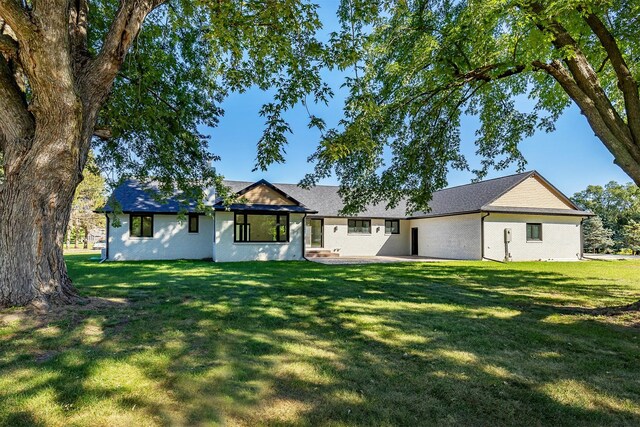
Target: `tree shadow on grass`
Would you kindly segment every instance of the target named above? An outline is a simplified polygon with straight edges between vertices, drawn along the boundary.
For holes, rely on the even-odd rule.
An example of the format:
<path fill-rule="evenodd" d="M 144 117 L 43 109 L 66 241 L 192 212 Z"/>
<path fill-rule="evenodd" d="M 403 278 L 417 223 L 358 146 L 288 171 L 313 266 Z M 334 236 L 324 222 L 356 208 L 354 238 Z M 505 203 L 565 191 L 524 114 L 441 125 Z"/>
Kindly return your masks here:
<path fill-rule="evenodd" d="M 4 377 L 21 381 L 19 386 L 7 382 L 0 396 L 12 394 L 4 410 L 0 409 L 0 423 L 28 424 L 47 418 L 34 402 L 43 401 L 55 408 L 48 422 L 179 424 L 221 423 L 299 425 L 341 424 L 352 425 L 481 424 L 502 425 L 527 424 L 577 425 L 636 424 L 640 421 L 639 402 L 640 385 L 634 377 L 640 356 L 636 332 L 581 317 L 559 316 L 547 302 L 568 303 L 586 297 L 607 299 L 607 287 L 594 289 L 569 277 L 555 273 L 468 266 L 428 265 L 326 266 L 308 263 L 265 263 L 217 264 L 192 262 L 164 263 L 85 264 L 82 258 L 69 266 L 83 295 L 126 299 L 129 304 L 76 312 L 30 328 L 17 328 L 0 342 L 0 370 Z M 56 356 L 40 361 L 36 355 L 54 351 Z"/>

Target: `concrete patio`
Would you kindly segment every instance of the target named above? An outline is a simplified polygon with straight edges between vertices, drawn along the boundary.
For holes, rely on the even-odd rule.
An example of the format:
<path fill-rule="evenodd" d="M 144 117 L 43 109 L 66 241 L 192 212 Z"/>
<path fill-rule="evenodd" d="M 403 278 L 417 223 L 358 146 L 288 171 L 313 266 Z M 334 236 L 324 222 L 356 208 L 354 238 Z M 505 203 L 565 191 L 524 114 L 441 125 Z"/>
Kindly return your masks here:
<path fill-rule="evenodd" d="M 371 256 L 367 257 L 316 257 L 308 258 L 309 261 L 330 265 L 369 264 L 388 263 L 411 262 L 435 262 L 450 261 L 452 260 L 413 256 Z"/>

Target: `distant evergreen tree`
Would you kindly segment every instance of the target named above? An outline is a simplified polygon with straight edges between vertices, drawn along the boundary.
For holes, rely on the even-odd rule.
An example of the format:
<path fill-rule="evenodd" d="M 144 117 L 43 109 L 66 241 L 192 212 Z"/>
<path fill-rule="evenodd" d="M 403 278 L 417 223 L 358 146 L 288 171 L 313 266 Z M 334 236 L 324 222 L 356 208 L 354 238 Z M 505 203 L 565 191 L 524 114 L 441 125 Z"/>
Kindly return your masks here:
<path fill-rule="evenodd" d="M 640 224 L 632 219 L 627 225 L 623 226 L 624 240 L 626 245 L 632 250 L 634 254 L 640 254 Z"/>
<path fill-rule="evenodd" d="M 614 248 L 620 249 L 625 246 L 625 242 L 623 226 L 629 224 L 633 220 L 640 223 L 640 188 L 633 183 L 620 184 L 612 180 L 604 186 L 594 185 L 590 185 L 584 190 L 573 195 L 572 201 L 582 208 L 591 211 L 600 218 L 605 228 L 613 231 Z"/>
<path fill-rule="evenodd" d="M 584 249 L 588 252 L 602 252 L 614 246 L 614 242 L 612 238 L 613 234 L 613 231 L 604 227 L 602 219 L 598 216 L 585 220 L 583 227 L 584 237 Z"/>

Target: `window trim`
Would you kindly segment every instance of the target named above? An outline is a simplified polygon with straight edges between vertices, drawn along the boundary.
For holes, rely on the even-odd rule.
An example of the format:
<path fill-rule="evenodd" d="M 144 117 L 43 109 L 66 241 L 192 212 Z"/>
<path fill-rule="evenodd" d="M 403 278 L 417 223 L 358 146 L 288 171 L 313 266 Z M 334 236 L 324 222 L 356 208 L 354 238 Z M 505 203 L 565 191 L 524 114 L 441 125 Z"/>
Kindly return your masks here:
<path fill-rule="evenodd" d="M 350 235 L 370 235 L 372 234 L 371 229 L 371 219 L 353 218 L 349 218 L 347 222 L 347 234 Z M 369 226 L 368 229 L 370 230 L 367 232 L 351 232 L 350 229 L 351 228 L 350 223 L 352 221 L 357 221 L 368 222 Z M 354 227 L 355 229 L 355 224 Z"/>
<path fill-rule="evenodd" d="M 542 242 L 543 240 L 543 224 L 541 223 L 526 223 L 526 241 L 529 242 Z M 538 226 L 539 228 L 539 237 L 538 239 L 530 238 L 529 227 L 532 226 Z"/>
<path fill-rule="evenodd" d="M 198 234 L 199 232 L 199 214 L 193 213 L 189 213 L 188 216 L 188 224 L 187 230 L 188 228 L 188 233 L 193 234 Z M 195 230 L 191 230 L 191 223 L 192 217 L 196 219 L 195 225 Z"/>
<path fill-rule="evenodd" d="M 152 214 L 139 213 L 133 214 L 132 212 L 129 216 L 129 237 L 137 239 L 148 239 L 154 237 L 154 215 Z M 141 218 L 141 225 L 140 236 L 133 236 L 133 220 L 136 216 Z M 145 217 L 150 217 L 151 221 L 151 236 L 146 236 L 142 235 L 144 230 L 143 223 Z"/>
<path fill-rule="evenodd" d="M 248 244 L 255 243 L 286 244 L 290 243 L 290 217 L 289 212 L 252 211 L 240 211 L 238 212 L 234 212 L 234 225 L 233 229 L 234 239 L 234 243 Z M 237 225 L 244 225 L 243 235 L 247 236 L 247 215 L 277 216 L 282 216 L 286 217 L 286 240 L 280 240 L 280 227 L 276 226 L 276 241 L 270 240 L 238 240 L 237 232 Z M 242 224 L 238 224 L 237 219 L 239 215 L 244 216 L 244 221 Z"/>
<path fill-rule="evenodd" d="M 385 235 L 395 235 L 400 234 L 400 220 L 398 219 L 385 219 Z M 397 224 L 397 230 L 398 231 L 394 232 L 393 231 L 387 232 L 387 222 L 392 222 L 390 223 L 396 222 Z M 393 230 L 393 227 L 390 227 L 391 230 Z"/>

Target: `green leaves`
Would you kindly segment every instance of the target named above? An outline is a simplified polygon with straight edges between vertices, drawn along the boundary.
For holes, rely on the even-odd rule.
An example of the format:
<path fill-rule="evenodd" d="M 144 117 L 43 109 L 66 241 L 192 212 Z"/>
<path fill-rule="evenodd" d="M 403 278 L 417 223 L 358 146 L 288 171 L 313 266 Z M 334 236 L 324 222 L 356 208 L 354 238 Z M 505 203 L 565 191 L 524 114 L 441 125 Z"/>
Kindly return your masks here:
<path fill-rule="evenodd" d="M 361 209 L 364 197 L 393 205 L 408 196 L 410 209 L 427 209 L 432 192 L 446 185 L 446 174 L 450 168 L 467 169 L 467 161 L 459 154 L 460 138 L 458 130 L 462 114 L 476 115 L 481 123 L 475 141 L 482 166 L 476 173 L 481 178 L 492 168 L 503 169 L 514 163 L 522 170 L 526 162 L 518 148 L 521 141 L 539 131 L 554 131 L 554 123 L 570 102 L 570 97 L 541 66 L 555 60 L 570 60 L 580 49 L 597 72 L 600 85 L 624 117 L 623 101 L 604 48 L 584 20 L 587 11 L 605 16 L 628 60 L 640 57 L 639 45 L 632 46 L 631 34 L 636 34 L 630 15 L 639 11 L 626 1 L 597 2 L 572 0 L 536 2 L 520 0 L 464 1 L 440 1 L 364 2 L 343 0 L 340 9 L 343 30 L 332 38 L 333 46 L 342 51 L 338 62 L 341 69 L 354 68 L 354 75 L 345 82 L 351 93 L 346 101 L 344 122 L 325 137 L 313 159 L 316 163 L 316 170 L 303 181 L 310 184 L 334 171 L 340 179 L 346 199 L 345 213 Z M 560 46 L 556 41 L 556 25 L 562 25 L 577 44 Z M 631 66 L 634 76 L 638 76 L 636 60 Z M 532 104 L 518 111 L 517 105 Z"/>
<path fill-rule="evenodd" d="M 327 51 L 314 35 L 321 25 L 317 15 L 317 5 L 305 0 L 266 1 L 262 0 L 228 1 L 182 1 L 166 3 L 149 16 L 115 83 L 110 99 L 100 115 L 99 126 L 112 130 L 113 139 L 94 141 L 101 167 L 114 173 L 115 182 L 123 175 L 156 180 L 167 195 L 173 193 L 175 183 L 189 197 L 203 198 L 198 188 L 222 185 L 211 164 L 219 158 L 208 151 L 208 138 L 199 131 L 201 126 L 215 127 L 224 112 L 219 106 L 231 91 L 241 92 L 253 86 L 273 92 L 275 98 L 261 109 L 261 114 L 265 119 L 265 130 L 258 144 L 257 167 L 264 169 L 271 163 L 282 161 L 289 126 L 282 117 L 284 112 L 308 97 L 317 102 L 326 102 L 332 94 L 328 86 L 321 81 L 320 72 L 327 63 Z M 97 50 L 114 12 L 113 1 L 103 0 L 94 6 L 91 21 L 93 49 Z"/>

